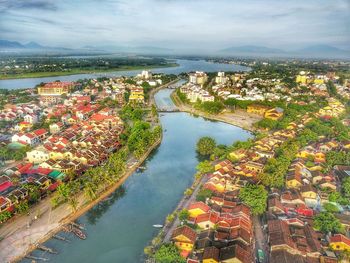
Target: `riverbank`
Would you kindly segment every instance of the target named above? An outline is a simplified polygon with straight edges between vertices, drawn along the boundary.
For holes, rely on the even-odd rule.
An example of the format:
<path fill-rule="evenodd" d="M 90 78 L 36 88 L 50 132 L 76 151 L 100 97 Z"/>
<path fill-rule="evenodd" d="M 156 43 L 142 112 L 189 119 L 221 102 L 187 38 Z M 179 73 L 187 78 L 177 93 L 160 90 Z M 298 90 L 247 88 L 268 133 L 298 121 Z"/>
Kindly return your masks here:
<path fill-rule="evenodd" d="M 175 91 L 170 95 L 174 103 L 178 108 L 181 112 L 186 112 L 206 118 L 212 120 L 220 121 L 226 123 L 239 127 L 252 132 L 255 131 L 255 127 L 252 125 L 262 119 L 262 117 L 255 114 L 247 113 L 246 111 L 239 109 L 232 112 L 227 111 L 219 114 L 212 114 L 201 111 L 194 108 L 181 102 L 180 98 L 177 95 Z"/>
<path fill-rule="evenodd" d="M 105 73 L 122 71 L 133 70 L 147 70 L 157 68 L 164 68 L 177 67 L 180 65 L 176 63 L 169 63 L 167 64 L 163 64 L 148 66 L 147 67 L 143 66 L 125 66 L 121 67 L 102 70 L 75 69 L 68 71 L 46 72 L 41 72 L 25 73 L 13 75 L 0 75 L 0 80 L 18 79 L 29 78 L 51 77 L 66 76 L 80 74 L 86 74 Z"/>
<path fill-rule="evenodd" d="M 6 260 L 3 262 L 14 262 L 18 261 L 37 248 L 38 245 L 48 240 L 55 234 L 61 230 L 62 226 L 77 219 L 78 218 L 107 197 L 123 184 L 128 177 L 135 172 L 135 171 L 160 144 L 162 140 L 161 136 L 137 162 L 130 166 L 121 179 L 104 191 L 98 198 L 93 201 L 89 202 L 83 193 L 80 194 L 78 198 L 78 208 L 76 212 L 72 212 L 68 204 L 63 204 L 55 209 L 51 208 L 50 200 L 46 199 L 33 208 L 34 214 L 44 211 L 37 220 L 33 221 L 30 227 L 28 229 L 28 223 L 31 219 L 31 216 L 23 215 L 14 219 L 10 222 L 4 224 L 0 229 L 0 236 L 3 238 L 0 243 L 0 258 Z"/>

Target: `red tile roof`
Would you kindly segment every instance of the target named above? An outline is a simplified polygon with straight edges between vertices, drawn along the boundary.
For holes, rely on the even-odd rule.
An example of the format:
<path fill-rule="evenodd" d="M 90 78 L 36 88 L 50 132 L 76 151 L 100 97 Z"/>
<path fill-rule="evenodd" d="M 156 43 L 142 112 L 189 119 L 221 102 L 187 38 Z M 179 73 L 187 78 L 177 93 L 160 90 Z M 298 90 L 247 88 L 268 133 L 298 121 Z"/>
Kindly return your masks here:
<path fill-rule="evenodd" d="M 186 237 L 193 243 L 196 241 L 196 233 L 193 229 L 188 226 L 184 225 L 185 226 L 181 226 L 175 229 L 172 235 L 172 239 L 176 239 L 176 237 L 180 235 L 184 235 Z"/>
<path fill-rule="evenodd" d="M 345 236 L 341 234 L 336 234 L 330 238 L 330 242 L 342 242 L 349 246 L 350 246 L 350 239 Z"/>
<path fill-rule="evenodd" d="M 208 212 L 210 209 L 210 207 L 204 203 L 202 202 L 197 202 L 190 204 L 190 206 L 188 208 L 188 210 L 196 209 L 200 209 L 205 212 Z"/>
<path fill-rule="evenodd" d="M 0 184 L 0 192 L 4 191 L 13 185 L 12 182 L 8 181 L 3 182 L 5 183 Z"/>

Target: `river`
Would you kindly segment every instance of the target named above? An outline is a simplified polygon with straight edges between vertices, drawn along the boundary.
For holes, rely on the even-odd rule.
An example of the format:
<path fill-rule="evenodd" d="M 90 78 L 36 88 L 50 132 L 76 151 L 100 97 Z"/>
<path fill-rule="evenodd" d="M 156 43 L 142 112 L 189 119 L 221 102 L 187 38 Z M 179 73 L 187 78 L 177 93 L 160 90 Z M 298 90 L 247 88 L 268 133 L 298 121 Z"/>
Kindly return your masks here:
<path fill-rule="evenodd" d="M 50 77 L 34 78 L 12 79 L 4 80 L 0 80 L 0 89 L 12 89 L 33 88 L 38 84 L 42 82 L 49 82 L 57 80 L 64 81 L 75 81 L 79 79 L 90 78 L 106 77 L 127 76 L 133 76 L 141 72 L 141 70 L 130 70 L 128 71 L 119 71 L 102 73 L 88 74 L 81 74 L 62 76 Z M 179 59 L 175 61 L 179 66 L 175 67 L 163 68 L 157 68 L 151 69 L 152 72 L 157 73 L 174 74 L 178 74 L 183 72 L 198 71 L 212 72 L 219 71 L 246 71 L 250 69 L 248 67 L 232 64 L 224 64 L 208 62 L 203 60 L 191 60 Z"/>
<path fill-rule="evenodd" d="M 50 262 L 65 263 L 75 262 L 94 263 L 134 263 L 143 261 L 143 249 L 157 233 L 160 229 L 152 228 L 152 224 L 163 224 L 167 215 L 171 213 L 183 196 L 184 190 L 192 184 L 196 166 L 199 160 L 195 150 L 196 143 L 201 136 L 212 136 L 219 144 L 230 144 L 238 140 L 245 140 L 253 136 L 250 133 L 238 127 L 223 123 L 207 120 L 201 117 L 194 117 L 187 113 L 177 112 L 161 114 L 160 119 L 164 132 L 162 143 L 147 159 L 144 164 L 147 170 L 136 172 L 130 176 L 122 186 L 105 201 L 100 203 L 80 218 L 79 222 L 85 225 L 88 238 L 83 241 L 69 235 L 72 243 L 67 243 L 53 239 L 49 240 L 45 245 L 59 251 L 58 255 L 51 256 L 38 251 L 34 251 L 33 255 L 50 258 Z M 171 89 L 163 89 L 155 95 L 156 103 L 161 106 L 174 106 L 170 98 Z M 28 259 L 21 262 L 29 262 Z"/>

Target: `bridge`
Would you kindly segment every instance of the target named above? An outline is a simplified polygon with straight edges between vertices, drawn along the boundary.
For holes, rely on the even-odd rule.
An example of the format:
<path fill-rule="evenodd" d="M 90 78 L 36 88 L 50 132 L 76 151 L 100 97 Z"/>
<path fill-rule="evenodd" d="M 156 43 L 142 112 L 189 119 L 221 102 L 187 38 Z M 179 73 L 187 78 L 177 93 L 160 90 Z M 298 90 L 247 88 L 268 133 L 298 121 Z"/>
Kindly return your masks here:
<path fill-rule="evenodd" d="M 161 107 L 157 107 L 157 111 L 160 112 L 177 112 L 181 111 L 176 107 L 172 106 L 159 106 Z"/>

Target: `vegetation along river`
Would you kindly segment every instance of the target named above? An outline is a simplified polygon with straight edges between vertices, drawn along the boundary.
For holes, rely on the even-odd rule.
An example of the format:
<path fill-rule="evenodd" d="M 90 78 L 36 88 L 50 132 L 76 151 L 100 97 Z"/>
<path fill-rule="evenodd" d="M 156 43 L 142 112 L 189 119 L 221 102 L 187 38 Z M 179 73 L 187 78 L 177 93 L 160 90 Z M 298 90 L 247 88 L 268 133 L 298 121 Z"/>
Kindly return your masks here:
<path fill-rule="evenodd" d="M 133 76 L 139 73 L 142 70 L 131 70 L 127 71 L 119 71 L 102 73 L 84 74 L 79 74 L 62 76 L 48 77 L 34 78 L 12 79 L 0 80 L 0 89 L 15 89 L 32 88 L 36 85 L 42 82 L 49 82 L 57 80 L 64 81 L 75 81 L 80 79 L 89 78 L 107 77 L 124 76 Z M 155 68 L 150 70 L 155 73 L 176 74 L 198 70 L 199 71 L 213 72 L 216 71 L 245 71 L 250 70 L 250 68 L 243 66 L 232 64 L 224 64 L 208 62 L 203 60 L 193 60 L 179 59 L 175 61 L 178 65 L 177 67 L 161 68 Z"/>
<path fill-rule="evenodd" d="M 32 255 L 50 258 L 50 262 L 65 263 L 74 262 L 95 263 L 99 262 L 132 263 L 143 261 L 143 249 L 159 230 L 153 227 L 154 224 L 163 224 L 167 215 L 173 211 L 183 196 L 184 190 L 192 184 L 196 166 L 199 161 L 195 149 L 196 141 L 203 136 L 213 136 L 219 144 L 230 144 L 238 140 L 245 140 L 251 137 L 250 133 L 238 127 L 223 123 L 210 121 L 199 117 L 194 117 L 187 113 L 178 112 L 161 114 L 160 118 L 164 133 L 163 140 L 159 148 L 154 151 L 143 164 L 147 170 L 136 172 L 118 189 L 109 198 L 93 208 L 79 219 L 80 223 L 85 224 L 88 238 L 83 241 L 69 235 L 71 243 L 51 239 L 45 245 L 59 251 L 58 255 L 49 255 L 37 250 Z M 165 89 L 158 92 L 155 97 L 158 106 L 173 106 L 170 96 L 172 90 Z M 23 260 L 24 263 L 30 260 Z"/>

